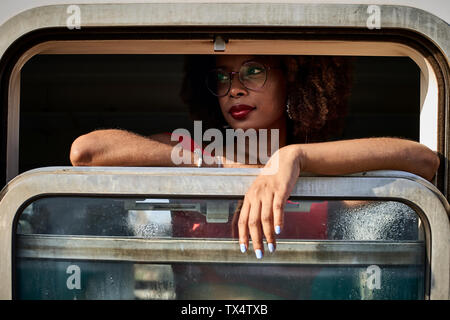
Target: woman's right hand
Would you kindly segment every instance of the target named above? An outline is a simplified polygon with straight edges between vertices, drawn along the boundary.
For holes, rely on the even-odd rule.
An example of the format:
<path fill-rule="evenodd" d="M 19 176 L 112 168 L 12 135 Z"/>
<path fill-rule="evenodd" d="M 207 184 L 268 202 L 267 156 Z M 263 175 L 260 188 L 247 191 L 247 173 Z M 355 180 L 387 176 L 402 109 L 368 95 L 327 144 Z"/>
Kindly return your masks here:
<path fill-rule="evenodd" d="M 249 247 L 249 239 L 251 238 L 255 254 L 258 259 L 262 258 L 264 254 L 263 237 L 265 237 L 268 244 L 268 248 L 270 252 L 274 252 L 276 248 L 275 234 L 279 234 L 283 226 L 284 206 L 291 193 L 300 174 L 301 166 L 301 149 L 292 145 L 281 148 L 271 157 L 259 176 L 254 181 L 246 193 L 243 202 L 239 216 L 238 225 L 239 240 L 241 252 L 245 252 Z"/>

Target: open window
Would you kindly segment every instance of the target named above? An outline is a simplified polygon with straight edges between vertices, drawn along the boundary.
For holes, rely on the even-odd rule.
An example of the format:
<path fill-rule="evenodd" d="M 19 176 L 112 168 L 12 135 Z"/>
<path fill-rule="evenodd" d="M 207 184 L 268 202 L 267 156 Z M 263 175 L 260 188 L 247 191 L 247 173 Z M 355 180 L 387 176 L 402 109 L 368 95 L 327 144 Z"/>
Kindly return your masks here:
<path fill-rule="evenodd" d="M 69 158 L 70 145 L 77 136 L 99 128 L 119 128 L 131 130 L 145 135 L 180 128 L 193 127 L 188 110 L 179 97 L 183 76 L 183 68 L 186 57 L 195 54 L 203 55 L 220 54 L 263 54 L 343 56 L 352 61 L 353 71 L 353 83 L 344 132 L 339 139 L 378 136 L 393 136 L 416 140 L 443 155 L 445 147 L 445 119 L 442 115 L 445 100 L 438 88 L 438 79 L 433 64 L 415 48 L 390 40 L 367 41 L 345 40 L 329 41 L 305 40 L 303 36 L 289 34 L 289 40 L 276 40 L 281 35 L 269 34 L 266 39 L 248 40 L 241 35 L 221 33 L 228 40 L 225 51 L 214 52 L 214 37 L 204 40 L 124 40 L 47 41 L 27 50 L 21 61 L 12 71 L 8 96 L 8 114 L 5 139 L 5 173 L 7 181 L 22 172 L 35 168 L 52 165 L 70 165 Z M 435 183 L 445 195 L 447 188 L 446 160 L 442 159 L 442 165 L 436 177 Z"/>
<path fill-rule="evenodd" d="M 186 61 L 193 55 L 161 54 L 124 55 L 60 54 L 35 55 L 23 66 L 21 73 L 19 164 L 19 173 L 45 166 L 70 166 L 69 153 L 71 144 L 78 136 L 100 128 L 120 128 L 147 136 L 153 134 L 172 131 L 179 128 L 193 129 L 193 118 L 181 96 Z M 410 57 L 360 57 L 344 56 L 345 61 L 350 65 L 352 82 L 343 132 L 336 138 L 345 139 L 394 136 L 420 141 L 420 69 Z M 212 55 L 203 55 L 206 62 Z"/>

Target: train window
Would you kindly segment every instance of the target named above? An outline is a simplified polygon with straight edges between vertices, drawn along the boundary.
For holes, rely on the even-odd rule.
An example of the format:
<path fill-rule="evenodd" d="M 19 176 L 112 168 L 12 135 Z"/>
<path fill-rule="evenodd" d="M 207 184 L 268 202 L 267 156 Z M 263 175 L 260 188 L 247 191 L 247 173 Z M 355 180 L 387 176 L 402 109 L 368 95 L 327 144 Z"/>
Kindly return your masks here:
<path fill-rule="evenodd" d="M 241 199 L 164 198 L 132 199 L 89 197 L 50 197 L 36 200 L 25 208 L 19 218 L 17 231 L 16 294 L 19 299 L 227 299 L 235 298 L 249 299 L 424 299 L 425 245 L 419 217 L 408 205 L 395 201 L 353 201 L 290 199 L 285 208 L 285 225 L 277 241 L 276 253 L 266 252 L 261 265 L 250 251 L 242 255 L 237 244 L 237 222 Z"/>
<path fill-rule="evenodd" d="M 71 142 L 80 135 L 99 128 L 120 128 L 146 135 L 178 128 L 192 128 L 192 117 L 180 96 L 185 60 L 189 55 L 210 53 L 204 57 L 211 57 L 209 41 L 193 40 L 175 40 L 171 41 L 149 40 L 139 42 L 131 40 L 115 41 L 80 41 L 68 42 L 63 45 L 57 41 L 44 43 L 38 48 L 30 50 L 23 65 L 16 71 L 11 89 L 10 119 L 18 122 L 8 126 L 7 181 L 20 173 L 34 168 L 52 165 L 70 165 L 68 156 Z M 273 40 L 280 45 L 278 55 L 284 55 L 319 56 L 324 55 L 346 57 L 352 67 L 352 83 L 344 129 L 336 139 L 345 139 L 380 136 L 394 136 L 419 141 L 434 150 L 438 149 L 437 132 L 437 121 L 433 115 L 437 110 L 436 101 L 433 97 L 435 86 L 432 69 L 424 58 L 415 50 L 406 46 L 389 42 L 376 43 L 344 41 L 344 48 L 337 43 L 299 40 Z M 263 45 L 267 40 L 230 40 L 231 54 L 240 53 L 274 55 L 273 51 L 267 52 L 267 47 Z M 174 54 L 174 47 L 190 48 Z M 140 54 L 124 54 L 131 47 Z"/>
<path fill-rule="evenodd" d="M 393 136 L 419 141 L 431 149 L 442 153 L 443 147 L 442 122 L 444 118 L 438 115 L 439 99 L 435 68 L 416 48 L 393 41 L 340 40 L 336 41 L 295 39 L 283 40 L 271 34 L 276 39 L 244 39 L 227 35 L 226 50 L 221 52 L 212 51 L 215 42 L 214 37 L 208 40 L 197 39 L 163 40 L 154 39 L 140 40 L 125 40 L 47 41 L 28 50 L 19 64 L 14 68 L 10 83 L 5 161 L 6 182 L 20 173 L 35 168 L 53 165 L 70 165 L 69 158 L 70 144 L 80 135 L 96 129 L 107 128 L 127 129 L 145 135 L 177 128 L 189 128 L 193 126 L 191 114 L 179 95 L 183 80 L 184 61 L 188 56 L 199 55 L 210 57 L 214 54 L 286 55 L 328 57 L 338 56 L 349 61 L 353 68 L 352 91 L 348 103 L 349 111 L 346 115 L 344 129 L 335 139 L 345 139 L 380 136 Z M 446 194 L 446 179 L 441 167 L 434 183 Z M 267 47 L 268 42 L 276 45 L 276 50 Z"/>
<path fill-rule="evenodd" d="M 368 27 L 368 6 L 316 3 L 262 3 L 85 4 L 78 6 L 82 13 L 82 28 L 68 28 L 66 5 L 50 5 L 27 10 L 0 24 L 0 71 L 2 122 L 0 161 L 0 227 L 0 299 L 182 299 L 187 298 L 324 299 L 449 299 L 450 268 L 449 186 L 448 110 L 449 56 L 448 22 L 426 10 L 408 6 L 378 5 L 383 14 L 381 29 Z M 345 58 L 353 65 L 353 81 L 345 129 L 337 139 L 392 135 L 418 141 L 441 155 L 441 165 L 432 184 L 407 172 L 366 172 L 336 177 L 301 175 L 286 206 L 287 225 L 273 255 L 266 251 L 263 259 L 257 261 L 251 251 L 241 254 L 233 225 L 243 196 L 258 173 L 250 169 L 194 168 L 125 168 L 69 167 L 69 146 L 76 137 L 91 130 L 112 127 L 130 130 L 144 135 L 181 128 L 192 129 L 190 114 L 179 95 L 186 58 L 194 56 L 209 57 L 226 54 L 324 56 Z"/>

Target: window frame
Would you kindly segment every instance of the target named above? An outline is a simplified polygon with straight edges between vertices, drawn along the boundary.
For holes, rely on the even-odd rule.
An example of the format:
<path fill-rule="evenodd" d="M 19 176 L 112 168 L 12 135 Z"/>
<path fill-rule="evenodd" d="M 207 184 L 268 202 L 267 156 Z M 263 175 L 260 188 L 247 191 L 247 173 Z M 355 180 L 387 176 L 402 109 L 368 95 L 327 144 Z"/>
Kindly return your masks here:
<path fill-rule="evenodd" d="M 228 239 L 206 239 L 174 238 L 168 239 L 154 238 L 131 238 L 116 236 L 99 237 L 95 236 L 28 235 L 22 234 L 17 236 L 17 243 L 23 250 L 15 255 L 19 258 L 96 261 L 131 261 L 137 263 L 225 263 L 254 264 L 256 258 L 251 255 L 242 255 L 236 240 Z M 277 251 L 276 255 L 264 257 L 258 264 L 309 265 L 338 265 L 365 266 L 374 264 L 403 266 L 411 264 L 420 265 L 424 260 L 423 254 L 417 251 L 418 248 L 423 248 L 423 244 L 416 241 L 397 241 L 331 240 L 282 240 L 277 240 Z M 354 261 L 357 255 L 359 260 Z"/>
<path fill-rule="evenodd" d="M 259 173 L 261 169 L 161 168 L 105 167 L 49 167 L 32 170 L 20 175 L 11 181 L 0 197 L 0 251 L 2 255 L 0 262 L 0 299 L 11 299 L 13 295 L 12 283 L 14 268 L 14 255 L 15 231 L 19 213 L 32 201 L 38 198 L 51 195 L 104 196 L 170 197 L 175 195 L 182 196 L 213 197 L 242 197 L 254 179 Z M 450 242 L 449 204 L 436 187 L 421 177 L 401 171 L 374 171 L 366 173 L 343 176 L 303 176 L 297 183 L 291 195 L 295 197 L 301 197 L 322 200 L 384 200 L 401 201 L 415 209 L 421 220 L 424 231 L 426 251 L 425 294 L 426 299 L 449 299 L 450 265 L 450 253 L 447 246 Z"/>
<path fill-rule="evenodd" d="M 268 3 L 152 3 L 144 4 L 85 4 L 79 6 L 83 14 L 81 30 L 70 30 L 66 28 L 67 5 L 52 5 L 29 9 L 11 18 L 0 26 L 0 101 L 2 108 L 0 166 L 0 184 L 9 183 L 0 194 L 0 208 L 9 210 L 16 204 L 6 201 L 13 193 L 20 202 L 29 190 L 22 188 L 23 194 L 12 192 L 19 189 L 22 182 L 34 189 L 33 180 L 40 176 L 46 178 L 59 177 L 65 182 L 71 177 L 99 179 L 109 174 L 103 172 L 69 169 L 54 170 L 41 169 L 18 176 L 20 96 L 20 69 L 34 55 L 44 51 L 55 54 L 64 52 L 65 48 L 89 54 L 93 48 L 85 45 L 93 44 L 95 48 L 109 49 L 111 53 L 117 53 L 118 47 L 105 45 L 123 41 L 155 41 L 169 45 L 163 53 L 201 53 L 228 54 L 232 49 L 234 53 L 268 53 L 277 46 L 267 46 L 267 42 L 278 38 L 285 42 L 311 45 L 311 52 L 304 46 L 294 54 L 356 54 L 355 47 L 362 53 L 377 56 L 393 55 L 410 56 L 421 68 L 421 105 L 426 111 L 421 116 L 421 130 L 429 129 L 429 122 L 433 123 L 431 139 L 421 133 L 420 141 L 441 155 L 441 165 L 435 182 L 439 189 L 413 175 L 398 173 L 384 175 L 380 172 L 329 178 L 301 178 L 300 186 L 321 184 L 324 179 L 332 179 L 327 182 L 345 188 L 357 180 L 364 185 L 376 178 L 396 185 L 391 191 L 386 190 L 385 199 L 394 199 L 396 195 L 405 201 L 405 192 L 410 190 L 410 183 L 424 192 L 419 203 L 428 208 L 438 208 L 439 213 L 424 213 L 434 237 L 438 233 L 437 241 L 427 242 L 427 258 L 432 266 L 430 277 L 436 275 L 431 285 L 430 298 L 443 297 L 448 300 L 449 267 L 448 204 L 439 190 L 449 199 L 450 119 L 449 113 L 450 71 L 450 27 L 447 22 L 423 10 L 404 6 L 379 5 L 384 17 L 380 30 L 368 30 L 366 24 L 368 16 L 367 5 L 354 4 Z M 0 250 L 6 254 L 0 261 L 0 275 L 11 273 L 14 217 L 3 214 L 0 218 Z M 247 182 L 235 187 L 241 196 L 249 178 L 246 174 L 216 169 L 215 173 L 233 181 L 232 175 L 236 174 Z M 214 51 L 213 40 L 215 35 L 223 35 L 227 40 L 225 52 Z M 105 169 L 111 175 L 135 177 L 143 168 L 131 173 L 124 169 Z M 12 285 L 11 278 L 8 285 L 0 287 L 0 298 L 11 298 Z M 72 190 L 73 194 L 95 190 L 100 194 L 106 193 L 87 184 L 80 190 Z M 354 194 L 344 193 L 353 199 L 361 194 L 358 186 L 351 190 Z M 197 179 L 203 172 L 190 171 L 189 179 Z M 148 53 L 149 48 L 140 44 L 136 48 L 141 53 Z M 324 186 L 326 194 L 343 195 L 334 193 L 330 186 Z M 63 189 L 50 189 L 56 194 L 67 192 Z M 201 43 L 200 47 L 190 46 L 197 41 Z M 81 47 L 70 46 L 81 41 Z M 123 53 L 132 53 L 129 46 Z M 435 259 L 444 259 L 436 266 Z M 37 189 L 34 196 L 43 194 Z M 361 48 L 360 44 L 367 44 L 368 48 Z M 402 181 L 406 186 L 397 186 Z M 440 228 L 436 221 L 443 224 Z"/>
<path fill-rule="evenodd" d="M 437 17 L 420 9 L 403 6 L 379 5 L 383 18 L 380 30 L 368 30 L 367 25 L 368 14 L 366 5 L 288 3 L 284 4 L 272 3 L 200 3 L 134 4 L 87 4 L 79 6 L 83 16 L 81 29 L 70 30 L 66 27 L 67 5 L 52 5 L 29 9 L 13 17 L 0 26 L 0 33 L 5 36 L 0 39 L 0 71 L 1 99 L 3 111 L 2 128 L 2 150 L 0 179 L 3 185 L 18 174 L 20 95 L 20 69 L 33 55 L 45 52 L 53 54 L 75 52 L 82 54 L 89 53 L 213 53 L 218 54 L 241 53 L 283 53 L 391 56 L 409 56 L 421 68 L 421 90 L 420 141 L 441 155 L 441 163 L 435 183 L 448 199 L 449 195 L 449 153 L 450 119 L 449 115 L 450 70 L 449 63 L 450 39 L 449 24 Z M 213 40 L 216 35 L 225 35 L 225 51 L 214 51 Z M 163 50 L 147 46 L 152 41 L 157 41 Z M 266 44 L 272 39 L 281 39 L 277 46 Z M 97 15 L 99 11 L 109 13 L 104 15 Z M 139 44 L 136 48 L 125 44 Z M 115 42 L 128 41 L 116 46 Z M 297 42 L 296 50 L 291 48 Z"/>

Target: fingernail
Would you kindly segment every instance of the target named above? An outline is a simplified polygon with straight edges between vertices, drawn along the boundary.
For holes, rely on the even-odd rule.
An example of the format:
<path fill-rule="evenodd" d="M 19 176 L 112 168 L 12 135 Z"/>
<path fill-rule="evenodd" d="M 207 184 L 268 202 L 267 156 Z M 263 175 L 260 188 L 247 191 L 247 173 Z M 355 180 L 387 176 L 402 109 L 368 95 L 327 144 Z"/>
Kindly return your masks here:
<path fill-rule="evenodd" d="M 268 248 L 271 253 L 275 252 L 274 251 L 274 245 L 272 243 L 268 243 Z"/>
<path fill-rule="evenodd" d="M 281 232 L 281 227 L 279 226 L 275 226 L 275 232 L 276 234 L 280 234 Z"/>
<path fill-rule="evenodd" d="M 246 248 L 245 244 L 240 244 L 240 250 L 243 254 L 244 253 L 246 252 Z"/>
<path fill-rule="evenodd" d="M 262 259 L 262 251 L 260 249 L 256 249 L 258 250 L 255 250 L 256 258 L 258 259 Z"/>

